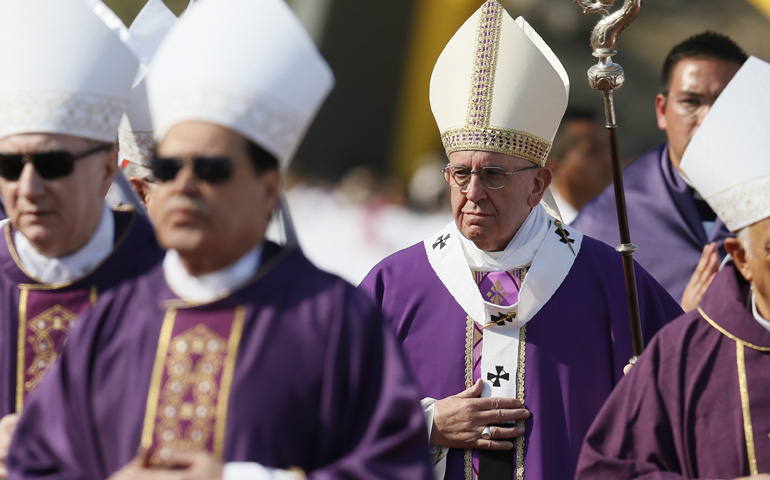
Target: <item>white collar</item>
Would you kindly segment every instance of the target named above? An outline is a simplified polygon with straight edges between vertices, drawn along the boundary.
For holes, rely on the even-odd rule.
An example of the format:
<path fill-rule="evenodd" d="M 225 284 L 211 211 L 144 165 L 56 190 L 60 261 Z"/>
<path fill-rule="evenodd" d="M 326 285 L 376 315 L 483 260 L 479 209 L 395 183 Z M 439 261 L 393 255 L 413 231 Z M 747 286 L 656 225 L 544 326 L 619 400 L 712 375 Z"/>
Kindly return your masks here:
<path fill-rule="evenodd" d="M 473 271 L 506 271 L 531 265 L 533 259 L 541 245 L 549 227 L 548 215 L 543 207 L 539 205 L 533 208 L 517 232 L 503 251 L 499 252 L 486 252 L 480 249 L 470 240 L 461 235 L 459 236 L 468 265 Z"/>
<path fill-rule="evenodd" d="M 57 258 L 50 257 L 40 253 L 24 235 L 18 229 L 14 234 L 14 244 L 23 268 L 29 275 L 42 283 L 56 284 L 72 282 L 88 273 L 100 264 L 112 251 L 114 247 L 114 218 L 110 208 L 104 204 L 99 225 L 87 243 L 72 254 Z"/>
<path fill-rule="evenodd" d="M 763 318 L 759 313 L 756 306 L 756 302 L 753 290 L 752 288 L 751 293 L 751 298 L 752 312 L 755 319 L 762 327 L 769 331 L 770 331 L 770 322 Z"/>
<path fill-rule="evenodd" d="M 191 275 L 185 268 L 177 251 L 168 249 L 163 261 L 163 269 L 166 282 L 174 293 L 186 301 L 198 303 L 207 303 L 226 296 L 233 291 L 246 284 L 259 267 L 263 244 L 260 243 L 230 266 L 216 272 L 198 276 Z"/>

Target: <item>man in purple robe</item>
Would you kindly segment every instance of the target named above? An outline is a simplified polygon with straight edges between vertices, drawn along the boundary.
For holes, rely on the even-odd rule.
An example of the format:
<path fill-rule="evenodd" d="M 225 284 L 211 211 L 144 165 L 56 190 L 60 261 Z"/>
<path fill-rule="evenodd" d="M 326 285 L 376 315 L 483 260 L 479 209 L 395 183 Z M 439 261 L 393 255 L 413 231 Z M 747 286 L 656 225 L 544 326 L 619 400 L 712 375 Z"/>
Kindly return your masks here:
<path fill-rule="evenodd" d="M 659 332 L 626 378 L 615 389 L 590 429 L 581 453 L 577 479 L 727 479 L 742 477 L 770 478 L 770 321 L 770 269 L 767 262 L 770 242 L 770 140 L 766 134 L 770 119 L 770 64 L 753 57 L 746 62 L 720 96 L 686 150 L 680 167 L 737 238 L 725 238 L 725 247 L 732 258 L 718 274 L 695 311 L 687 313 Z"/>
<path fill-rule="evenodd" d="M 702 197 L 680 174 L 680 161 L 687 145 L 708 112 L 710 107 L 746 58 L 745 53 L 729 38 L 713 32 L 706 32 L 687 39 L 674 47 L 666 57 L 661 76 L 661 92 L 656 96 L 655 105 L 658 127 L 666 132 L 668 141 L 651 149 L 633 162 L 624 170 L 623 179 L 632 242 L 640 247 L 633 257 L 688 311 L 694 308 L 713 277 L 719 262 L 718 253 L 724 239 L 730 234 Z M 612 246 L 619 245 L 614 189 L 611 185 L 586 205 L 571 225 L 583 232 Z"/>
<path fill-rule="evenodd" d="M 449 185 L 455 221 L 424 241 L 387 258 L 371 271 L 359 287 L 378 303 L 393 328 L 420 387 L 434 451 L 434 467 L 438 479 L 563 479 L 573 477 L 580 443 L 592 419 L 620 377 L 632 351 L 621 257 L 609 247 L 568 227 L 548 214 L 540 202 L 551 180 L 551 171 L 543 167 L 567 100 L 567 74 L 550 49 L 522 18 L 513 20 L 496 0 L 489 0 L 459 29 L 437 61 L 431 82 L 431 103 L 450 161 L 444 172 Z M 642 268 L 636 271 L 646 338 L 682 310 Z M 496 52 L 492 58 L 474 52 Z"/>
<path fill-rule="evenodd" d="M 175 477 L 207 479 L 430 479 L 428 443 L 418 396 L 393 335 L 386 328 L 376 307 L 353 286 L 312 266 L 298 249 L 265 241 L 266 226 L 278 201 L 280 174 L 333 83 L 333 74 L 283 0 L 221 0 L 196 3 L 161 45 L 146 82 L 159 150 L 150 163 L 157 183 L 153 220 L 160 243 L 169 249 L 161 265 L 106 297 L 75 331 L 62 356 L 26 406 L 9 454 L 10 478 L 149 479 Z"/>
<path fill-rule="evenodd" d="M 0 17 L 0 61 L 11 74 L 0 77 L 0 193 L 9 218 L 0 222 L 0 299 L 0 440 L 0 465 L 5 460 L 9 438 L 27 397 L 55 361 L 73 325 L 105 293 L 123 281 L 146 272 L 162 258 L 148 221 L 131 208 L 111 209 L 105 204 L 105 195 L 117 172 L 115 141 L 121 113 L 126 104 L 138 61 L 119 39 L 84 3 L 65 1 L 4 3 Z M 34 25 L 36 41 L 19 43 L 18 39 L 28 37 Z"/>

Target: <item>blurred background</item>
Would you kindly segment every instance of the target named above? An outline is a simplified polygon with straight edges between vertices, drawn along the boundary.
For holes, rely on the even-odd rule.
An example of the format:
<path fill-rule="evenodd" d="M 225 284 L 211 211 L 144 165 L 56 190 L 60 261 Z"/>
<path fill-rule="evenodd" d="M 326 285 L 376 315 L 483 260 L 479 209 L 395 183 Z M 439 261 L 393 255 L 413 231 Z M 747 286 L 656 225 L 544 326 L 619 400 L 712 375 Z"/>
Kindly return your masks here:
<path fill-rule="evenodd" d="M 337 85 L 316 120 L 294 160 L 287 185 L 289 201 L 304 249 L 311 251 L 316 244 L 324 254 L 314 260 L 333 271 L 342 262 L 356 265 L 351 272 L 336 270 L 355 284 L 379 258 L 429 235 L 451 219 L 446 198 L 447 189 L 438 171 L 445 163 L 440 138 L 429 107 L 428 89 L 431 70 L 441 50 L 460 25 L 482 4 L 482 0 L 287 0 L 309 31 L 336 74 Z M 626 84 L 615 93 L 620 153 L 626 162 L 666 138 L 656 127 L 654 103 L 662 61 L 671 47 L 688 36 L 710 29 L 729 35 L 748 53 L 770 61 L 770 0 L 646 0 L 638 18 L 621 34 L 615 59 L 626 71 Z M 499 0 L 513 17 L 524 16 L 555 52 L 565 66 L 571 81 L 570 106 L 595 111 L 603 121 L 602 96 L 588 87 L 585 71 L 597 61 L 591 54 L 590 33 L 600 16 L 582 14 L 580 7 L 568 0 Z M 141 0 L 103 0 L 129 25 L 145 2 Z M 164 0 L 177 15 L 185 9 L 190 0 Z M 353 253 L 365 247 L 373 251 L 357 259 Z M 622 0 L 616 0 L 614 10 L 622 6 Z"/>

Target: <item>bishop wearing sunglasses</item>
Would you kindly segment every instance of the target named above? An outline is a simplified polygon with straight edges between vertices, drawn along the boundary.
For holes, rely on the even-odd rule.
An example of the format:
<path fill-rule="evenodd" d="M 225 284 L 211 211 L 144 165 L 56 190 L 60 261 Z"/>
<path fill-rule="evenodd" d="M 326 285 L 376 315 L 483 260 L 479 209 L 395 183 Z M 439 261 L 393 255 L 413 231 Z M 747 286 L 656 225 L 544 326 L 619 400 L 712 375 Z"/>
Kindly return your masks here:
<path fill-rule="evenodd" d="M 124 45 L 84 3 L 66 0 L 61 2 L 4 2 L 0 16 L 0 63 L 15 74 L 0 77 L 0 190 L 8 218 L 0 223 L 0 372 L 0 460 L 5 460 L 10 434 L 29 397 L 55 362 L 71 330 L 104 294 L 126 279 L 146 271 L 161 258 L 150 224 L 131 210 L 113 211 L 105 205 L 104 197 L 117 171 L 115 140 L 122 109 L 127 100 L 137 61 Z M 35 42 L 15 42 L 31 25 L 43 32 Z M 94 57 L 104 59 L 103 63 L 93 62 Z"/>
<path fill-rule="evenodd" d="M 158 147 L 149 164 L 156 182 L 152 213 L 158 240 L 168 250 L 162 264 L 137 280 L 126 283 L 93 310 L 69 340 L 59 364 L 26 406 L 8 459 L 11 473 L 22 479 L 39 475 L 84 479 L 166 478 L 163 474 L 195 479 L 390 478 L 424 480 L 432 478 L 427 455 L 427 437 L 417 394 L 392 335 L 384 328 L 379 311 L 356 288 L 312 265 L 296 247 L 278 245 L 265 239 L 266 227 L 278 200 L 281 174 L 334 82 L 330 69 L 283 0 L 203 0 L 194 4 L 162 43 L 146 80 Z"/>

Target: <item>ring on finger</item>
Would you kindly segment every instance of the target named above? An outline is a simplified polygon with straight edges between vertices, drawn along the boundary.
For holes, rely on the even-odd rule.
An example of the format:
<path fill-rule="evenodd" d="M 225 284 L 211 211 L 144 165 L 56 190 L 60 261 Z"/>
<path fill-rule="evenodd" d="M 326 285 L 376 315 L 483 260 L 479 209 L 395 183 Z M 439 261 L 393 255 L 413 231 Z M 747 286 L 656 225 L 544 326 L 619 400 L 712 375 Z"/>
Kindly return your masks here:
<path fill-rule="evenodd" d="M 491 439 L 492 436 L 490 427 L 489 426 L 485 426 L 481 434 L 481 438 L 487 440 Z"/>

